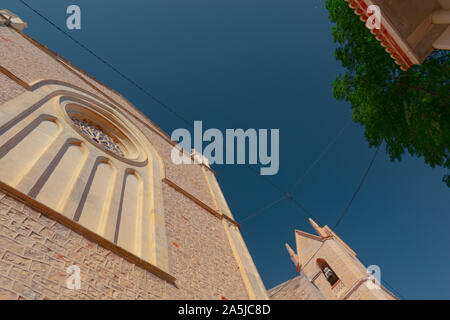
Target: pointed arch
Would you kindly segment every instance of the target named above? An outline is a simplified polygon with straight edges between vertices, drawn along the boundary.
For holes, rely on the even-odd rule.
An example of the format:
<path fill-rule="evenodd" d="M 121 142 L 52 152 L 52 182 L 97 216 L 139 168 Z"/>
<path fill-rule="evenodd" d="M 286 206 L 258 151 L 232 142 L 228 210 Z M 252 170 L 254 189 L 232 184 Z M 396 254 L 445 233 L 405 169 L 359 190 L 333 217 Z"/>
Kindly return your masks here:
<path fill-rule="evenodd" d="M 319 258 L 316 261 L 318 266 L 321 270 L 327 280 L 330 284 L 332 286 L 334 286 L 339 280 L 339 278 L 332 268 L 329 265 L 326 261 L 325 259 Z"/>
<path fill-rule="evenodd" d="M 45 146 L 35 143 L 39 149 L 28 158 L 26 166 L 9 163 L 14 167 L 8 169 L 19 173 L 12 178 L 8 176 L 9 172 L 0 172 L 0 180 L 21 192 L 49 207 L 107 240 L 117 245 L 135 256 L 168 272 L 168 252 L 164 216 L 164 208 L 161 182 L 165 175 L 163 161 L 155 148 L 136 124 L 122 108 L 75 86 L 59 81 L 44 80 L 32 84 L 30 90 L 2 105 L 0 112 L 0 150 L 14 151 L 20 156 L 21 152 L 26 152 L 27 148 L 18 149 L 19 144 L 14 142 L 18 136 L 22 142 L 25 138 L 32 146 L 34 142 L 45 141 Z M 109 144 L 96 141 L 74 124 L 74 117 L 87 119 L 100 129 L 97 139 L 103 134 L 108 134 Z M 27 130 L 37 121 L 33 119 L 49 119 L 56 124 L 55 129 L 51 126 L 36 130 Z M 135 198 L 126 198 L 121 202 L 121 194 L 127 188 L 134 188 L 139 195 Z M 117 142 L 125 152 L 113 152 L 107 146 L 111 146 L 111 141 Z M 123 212 L 136 212 L 126 218 L 134 221 L 118 223 Z M 137 235 L 130 238 L 128 234 Z M 127 230 L 119 228 L 131 228 Z"/>

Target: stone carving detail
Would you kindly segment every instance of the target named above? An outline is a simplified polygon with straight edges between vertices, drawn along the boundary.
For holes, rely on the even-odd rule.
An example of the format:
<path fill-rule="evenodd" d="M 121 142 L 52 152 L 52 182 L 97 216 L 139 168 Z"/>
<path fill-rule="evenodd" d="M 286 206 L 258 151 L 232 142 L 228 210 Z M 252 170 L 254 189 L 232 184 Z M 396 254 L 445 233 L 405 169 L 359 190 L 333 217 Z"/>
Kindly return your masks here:
<path fill-rule="evenodd" d="M 122 157 L 125 156 L 120 146 L 117 138 L 112 137 L 108 134 L 103 131 L 100 127 L 94 124 L 90 121 L 85 119 L 71 118 L 76 127 L 78 127 L 84 135 L 107 150 L 108 150 Z"/>

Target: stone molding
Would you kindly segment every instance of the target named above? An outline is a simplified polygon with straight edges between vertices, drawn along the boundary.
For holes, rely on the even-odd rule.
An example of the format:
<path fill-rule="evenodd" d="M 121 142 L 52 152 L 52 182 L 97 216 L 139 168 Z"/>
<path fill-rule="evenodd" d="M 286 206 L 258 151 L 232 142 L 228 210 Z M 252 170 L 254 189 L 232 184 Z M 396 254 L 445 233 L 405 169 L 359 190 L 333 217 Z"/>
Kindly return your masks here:
<path fill-rule="evenodd" d="M 0 181 L 0 190 L 9 196 L 20 202 L 24 203 L 28 206 L 49 218 L 58 222 L 67 227 L 91 241 L 96 243 L 105 248 L 117 254 L 127 260 L 141 267 L 155 275 L 171 284 L 175 284 L 176 278 L 167 272 L 127 251 L 120 247 L 70 219 L 21 192 Z"/>

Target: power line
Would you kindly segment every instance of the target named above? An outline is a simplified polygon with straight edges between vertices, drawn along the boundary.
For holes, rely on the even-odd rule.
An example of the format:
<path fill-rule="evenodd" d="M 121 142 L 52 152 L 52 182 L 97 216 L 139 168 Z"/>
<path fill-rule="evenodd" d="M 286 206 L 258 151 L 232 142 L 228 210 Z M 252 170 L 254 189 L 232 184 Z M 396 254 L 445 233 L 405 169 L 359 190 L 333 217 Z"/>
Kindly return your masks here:
<path fill-rule="evenodd" d="M 246 165 L 246 167 L 255 173 L 264 180 L 268 183 L 273 187 L 279 191 L 283 194 L 287 194 L 286 193 L 283 188 L 276 184 L 270 179 L 266 176 L 265 175 L 261 175 L 255 168 L 250 165 Z"/>
<path fill-rule="evenodd" d="M 317 221 L 318 221 L 317 218 L 312 215 L 309 210 L 306 209 L 304 205 L 303 205 L 298 201 L 297 201 L 291 193 L 286 191 L 281 187 L 278 185 L 274 183 L 268 178 L 265 176 L 261 176 L 257 170 L 253 168 L 249 165 L 247 165 L 248 168 L 254 172 L 260 177 L 263 179 L 283 194 L 285 198 L 290 200 L 291 201 L 301 210 L 303 214 L 305 214 L 307 218 L 311 218 Z"/>
<path fill-rule="evenodd" d="M 343 127 L 339 132 L 331 141 L 325 148 L 318 157 L 304 173 L 294 184 L 291 190 L 293 191 L 297 185 L 301 183 L 303 180 L 308 174 L 323 157 L 334 144 L 342 134 L 352 121 L 351 118 Z"/>
<path fill-rule="evenodd" d="M 338 133 L 330 142 L 317 158 L 305 172 L 296 182 L 291 189 L 291 192 L 286 192 L 279 186 L 274 183 L 269 179 L 264 176 L 260 176 L 275 188 L 286 195 L 280 199 L 275 201 L 252 214 L 241 221 L 241 223 L 255 217 L 264 211 L 268 209 L 282 200 L 287 199 L 291 200 L 293 203 L 309 217 L 310 217 L 317 221 L 317 218 L 312 215 L 306 208 L 293 197 L 291 193 L 295 188 L 308 174 L 323 157 L 334 144 L 343 133 L 352 121 L 349 119 Z M 253 171 L 257 172 L 252 166 L 247 166 Z"/>
<path fill-rule="evenodd" d="M 142 92 L 148 96 L 154 101 L 161 106 L 171 113 L 176 117 L 184 122 L 189 126 L 192 127 L 192 122 L 187 120 L 179 114 L 172 108 L 149 92 L 134 80 L 119 70 L 110 63 L 98 55 L 92 50 L 78 40 L 73 37 L 55 24 L 55 23 L 33 8 L 23 0 L 18 0 L 25 6 L 31 10 L 38 15 L 55 28 L 69 38 L 80 47 L 85 50 L 97 59 L 116 73 L 124 79 L 133 85 Z"/>
<path fill-rule="evenodd" d="M 382 277 L 381 278 L 381 282 L 392 291 L 400 298 L 404 300 L 405 300 L 405 297 L 396 289 L 386 280 Z M 360 257 L 356 258 L 359 259 L 364 266 L 366 267 L 369 265 Z"/>
<path fill-rule="evenodd" d="M 397 295 L 397 296 L 403 300 L 406 300 L 406 298 L 396 289 L 391 285 L 388 282 L 388 281 L 383 278 L 381 278 L 381 282 Z"/>
<path fill-rule="evenodd" d="M 312 256 L 311 254 L 311 256 L 303 266 L 302 264 L 302 269 L 306 267 L 319 251 L 323 246 L 325 244 L 325 240 L 324 243 L 323 241 L 314 253 Z"/>
<path fill-rule="evenodd" d="M 319 222 L 318 218 L 316 217 L 308 210 L 299 202 L 293 197 L 290 199 L 294 204 L 296 206 L 305 213 L 308 218 L 311 218 L 316 221 Z"/>
<path fill-rule="evenodd" d="M 354 193 L 349 203 L 341 216 L 333 229 L 333 232 L 342 221 L 349 209 L 353 201 L 360 190 L 364 182 L 367 177 L 369 172 L 373 165 L 377 155 L 382 143 L 382 138 L 372 158 L 366 171 Z M 394 288 L 388 281 L 381 277 L 381 282 L 392 291 L 399 297 L 404 300 L 405 300 L 404 296 L 400 292 L 400 291 Z M 310 170 L 326 152 L 329 148 L 337 139 L 336 137 L 325 149 L 319 157 L 294 186 L 295 187 L 306 175 Z M 307 266 L 315 255 L 316 255 L 323 246 L 324 241 L 317 249 L 311 257 L 302 267 L 303 268 Z M 345 129 L 349 125 L 347 123 L 337 136 L 340 136 Z M 366 268 L 367 264 L 360 259 Z"/>
<path fill-rule="evenodd" d="M 251 219 L 260 214 L 266 210 L 277 204 L 282 201 L 286 199 L 286 197 L 284 196 L 279 199 L 272 202 L 266 206 L 262 208 L 250 215 L 238 222 L 241 224 Z"/>
<path fill-rule="evenodd" d="M 372 167 L 377 155 L 382 143 L 380 142 L 371 160 L 367 169 L 358 186 L 354 192 L 352 197 L 347 206 L 343 212 L 333 228 L 334 231 L 339 225 L 342 221 L 348 212 L 353 202 L 361 188 L 364 183 L 364 182 L 367 177 L 369 172 Z"/>

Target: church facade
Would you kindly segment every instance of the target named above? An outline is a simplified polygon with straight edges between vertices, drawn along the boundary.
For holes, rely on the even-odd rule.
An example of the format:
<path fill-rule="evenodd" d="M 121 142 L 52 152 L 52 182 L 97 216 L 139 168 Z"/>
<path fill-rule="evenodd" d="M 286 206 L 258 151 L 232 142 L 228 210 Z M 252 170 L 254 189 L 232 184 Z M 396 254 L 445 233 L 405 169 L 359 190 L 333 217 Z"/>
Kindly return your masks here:
<path fill-rule="evenodd" d="M 213 172 L 206 164 L 174 165 L 170 159 L 175 142 L 123 97 L 22 32 L 25 25 L 20 18 L 8 11 L 1 11 L 0 22 L 0 299 L 267 299 L 267 293 Z M 67 288 L 68 270 L 79 269 L 81 289 Z"/>

